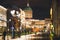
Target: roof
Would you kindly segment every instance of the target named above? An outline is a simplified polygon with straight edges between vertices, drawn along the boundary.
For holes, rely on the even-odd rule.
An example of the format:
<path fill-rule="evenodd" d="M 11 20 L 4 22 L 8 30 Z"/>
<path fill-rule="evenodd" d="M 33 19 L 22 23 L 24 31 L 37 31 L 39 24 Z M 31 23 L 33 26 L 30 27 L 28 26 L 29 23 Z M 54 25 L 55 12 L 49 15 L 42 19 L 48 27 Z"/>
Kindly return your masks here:
<path fill-rule="evenodd" d="M 0 5 L 0 11 L 1 9 L 4 10 L 8 10 L 6 8 Z"/>
<path fill-rule="evenodd" d="M 33 9 L 29 6 L 30 7 L 27 7 L 23 10 L 31 10 Z"/>

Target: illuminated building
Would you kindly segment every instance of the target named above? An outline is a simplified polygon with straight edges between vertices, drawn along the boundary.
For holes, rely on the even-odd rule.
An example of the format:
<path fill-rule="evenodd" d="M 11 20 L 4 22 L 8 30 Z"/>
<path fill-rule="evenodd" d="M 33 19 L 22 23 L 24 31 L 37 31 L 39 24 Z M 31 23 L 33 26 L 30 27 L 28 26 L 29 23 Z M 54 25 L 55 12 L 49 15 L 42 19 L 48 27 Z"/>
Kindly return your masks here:
<path fill-rule="evenodd" d="M 29 3 L 28 1 L 27 6 L 24 10 L 25 14 L 25 18 L 29 18 L 27 19 L 32 18 L 33 14 L 32 16 L 32 10 L 30 6 L 29 7 Z"/>
<path fill-rule="evenodd" d="M 50 31 L 51 25 L 52 23 L 50 18 L 45 18 L 45 26 L 46 26 L 48 31 Z"/>
<path fill-rule="evenodd" d="M 45 20 L 41 20 L 35 19 L 26 19 L 26 28 L 35 28 L 35 27 L 39 29 L 39 30 L 43 30 L 45 24 Z"/>
<path fill-rule="evenodd" d="M 0 28 L 8 27 L 7 26 L 7 15 L 6 17 L 7 14 L 6 13 L 7 9 L 0 5 Z M 2 29 L 0 29 L 0 30 L 4 30 Z"/>
<path fill-rule="evenodd" d="M 41 20 L 35 19 L 26 19 L 26 28 L 34 28 L 35 27 L 39 29 L 40 30 L 44 30 L 44 26 L 46 26 L 46 30 L 49 31 L 50 29 L 50 24 L 52 23 L 50 18 L 45 18 L 45 20 Z"/>
<path fill-rule="evenodd" d="M 24 11 L 21 9 L 20 10 L 21 12 L 20 13 L 21 25 L 25 26 L 25 15 L 26 15 Z"/>

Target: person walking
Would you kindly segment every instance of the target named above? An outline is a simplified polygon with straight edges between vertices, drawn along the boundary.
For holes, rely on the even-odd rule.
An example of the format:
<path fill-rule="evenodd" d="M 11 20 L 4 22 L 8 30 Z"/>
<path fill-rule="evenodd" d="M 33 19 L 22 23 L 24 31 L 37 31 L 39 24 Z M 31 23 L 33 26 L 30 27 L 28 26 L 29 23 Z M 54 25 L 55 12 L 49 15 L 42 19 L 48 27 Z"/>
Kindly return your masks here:
<path fill-rule="evenodd" d="M 15 38 L 15 33 L 13 25 L 11 28 L 12 30 L 12 38 Z"/>
<path fill-rule="evenodd" d="M 3 40 L 5 40 L 6 34 L 6 30 L 4 30 L 3 35 Z"/>

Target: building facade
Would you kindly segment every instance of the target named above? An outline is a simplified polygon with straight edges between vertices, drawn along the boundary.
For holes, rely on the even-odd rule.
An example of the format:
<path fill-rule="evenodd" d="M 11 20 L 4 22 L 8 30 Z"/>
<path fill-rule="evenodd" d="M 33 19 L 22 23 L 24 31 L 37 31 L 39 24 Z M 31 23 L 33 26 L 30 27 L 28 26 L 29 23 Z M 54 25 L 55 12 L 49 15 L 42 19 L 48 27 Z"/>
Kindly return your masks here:
<path fill-rule="evenodd" d="M 55 34 L 59 36 L 60 34 L 60 3 L 59 5 L 60 1 L 60 0 L 52 0 L 52 19 L 53 25 L 55 29 Z"/>
<path fill-rule="evenodd" d="M 27 5 L 27 6 L 24 10 L 25 14 L 25 18 L 31 19 L 33 16 L 32 14 L 33 12 L 28 2 Z"/>
<path fill-rule="evenodd" d="M 4 27 L 7 27 L 7 14 L 6 13 L 7 9 L 0 5 L 0 32 L 4 30 Z"/>

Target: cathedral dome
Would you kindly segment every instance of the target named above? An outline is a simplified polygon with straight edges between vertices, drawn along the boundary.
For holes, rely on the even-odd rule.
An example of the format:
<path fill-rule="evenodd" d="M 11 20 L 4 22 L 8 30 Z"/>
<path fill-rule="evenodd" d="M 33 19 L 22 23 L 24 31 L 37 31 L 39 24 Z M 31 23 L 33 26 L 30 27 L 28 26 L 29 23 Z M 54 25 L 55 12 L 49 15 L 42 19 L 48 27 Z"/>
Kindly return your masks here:
<path fill-rule="evenodd" d="M 27 7 L 23 10 L 28 10 L 32 11 L 32 9 L 29 5 L 29 7 Z"/>

